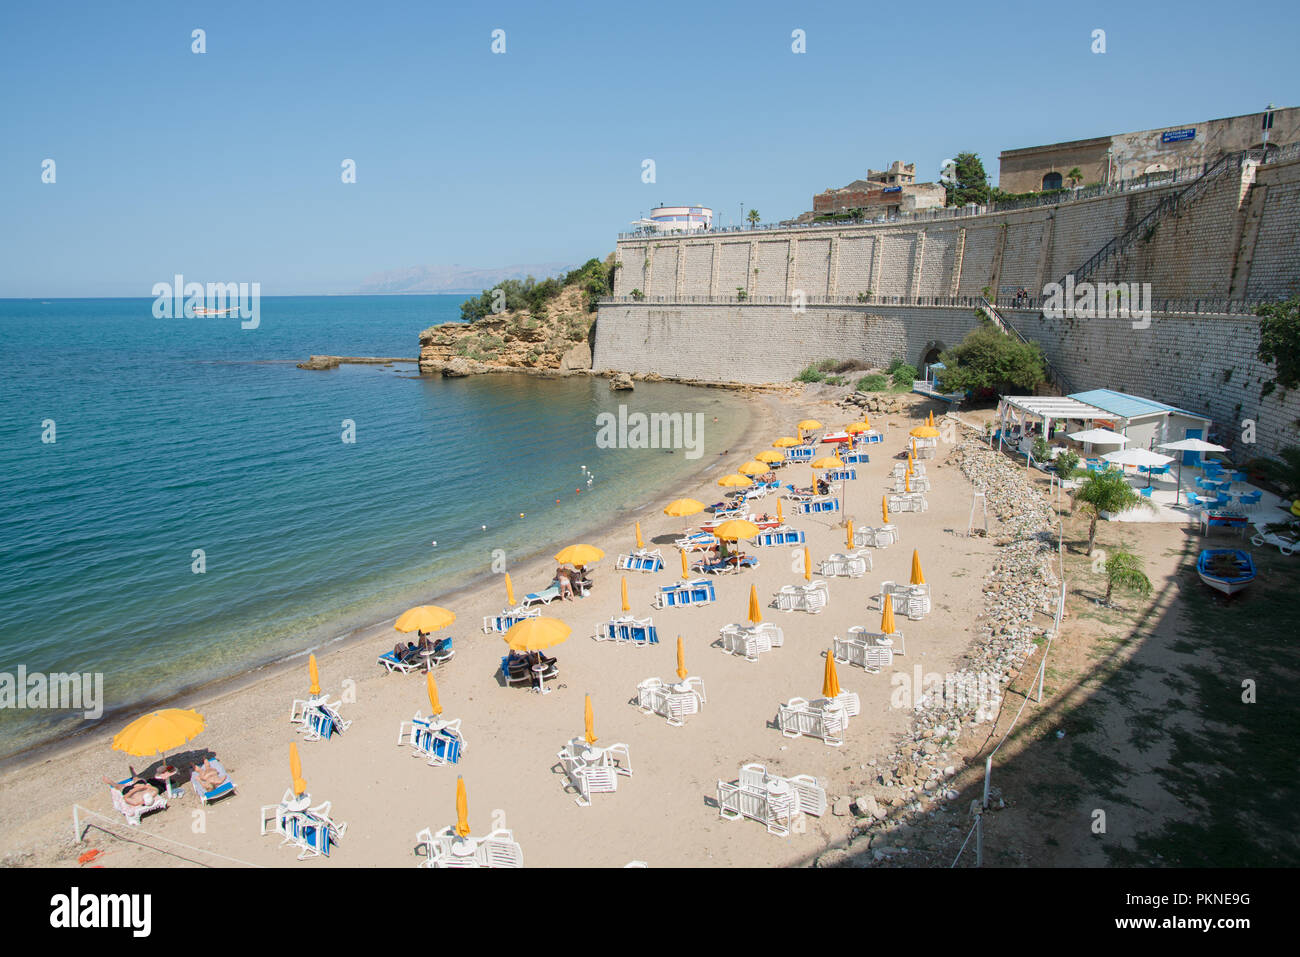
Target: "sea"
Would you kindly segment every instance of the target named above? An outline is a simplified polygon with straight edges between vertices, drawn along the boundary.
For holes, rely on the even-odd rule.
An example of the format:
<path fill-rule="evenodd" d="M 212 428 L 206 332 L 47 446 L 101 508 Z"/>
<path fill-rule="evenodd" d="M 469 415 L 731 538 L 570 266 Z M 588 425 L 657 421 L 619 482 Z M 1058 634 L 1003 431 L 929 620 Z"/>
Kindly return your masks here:
<path fill-rule="evenodd" d="M 414 364 L 346 365 L 324 372 L 295 368 L 311 354 L 416 358 L 422 328 L 459 319 L 462 296 L 263 297 L 257 328 L 242 328 L 239 317 L 154 318 L 153 299 L 0 300 L 0 756 L 8 756 L 105 722 L 113 729 L 145 707 L 204 684 L 319 647 L 535 555 L 576 541 L 614 516 L 664 504 L 675 486 L 734 447 L 749 425 L 750 409 L 738 394 L 671 383 L 638 383 L 633 392 L 612 392 L 604 378 L 488 375 L 449 379 L 418 375 Z M 703 416 L 700 456 L 688 449 L 598 447 L 598 415 L 620 413 L 655 412 Z M 97 720 L 32 696 L 32 675 L 101 675 L 104 715 Z M 547 584 L 517 580 L 517 592 Z"/>

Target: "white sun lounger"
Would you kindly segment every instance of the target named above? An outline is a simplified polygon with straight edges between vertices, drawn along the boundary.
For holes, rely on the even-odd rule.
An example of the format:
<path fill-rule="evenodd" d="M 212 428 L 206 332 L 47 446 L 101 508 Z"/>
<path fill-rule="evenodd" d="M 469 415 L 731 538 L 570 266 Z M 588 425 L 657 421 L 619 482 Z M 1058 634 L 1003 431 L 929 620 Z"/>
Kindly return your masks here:
<path fill-rule="evenodd" d="M 866 547 L 883 548 L 896 543 L 900 540 L 897 528 L 892 523 L 878 527 L 865 526 L 855 529 L 854 543 L 857 548 Z"/>
<path fill-rule="evenodd" d="M 1292 556 L 1300 547 L 1300 536 L 1283 531 L 1268 532 L 1266 525 L 1256 524 L 1257 534 L 1252 536 L 1251 543 L 1257 547 L 1273 546 L 1278 548 L 1281 554 L 1285 556 Z"/>
<path fill-rule="evenodd" d="M 847 725 L 847 716 L 842 708 L 827 710 L 813 707 L 807 699 L 797 697 L 778 707 L 778 724 L 783 736 L 796 737 L 803 735 L 820 738 L 828 745 L 834 747 L 842 746 Z"/>
<path fill-rule="evenodd" d="M 860 578 L 872 569 L 872 560 L 869 552 L 855 552 L 851 553 L 833 553 L 820 563 L 819 573 L 831 577 L 837 576 L 841 577 Z"/>
<path fill-rule="evenodd" d="M 116 811 L 121 812 L 129 825 L 138 826 L 142 817 L 156 811 L 165 810 L 168 805 L 167 797 L 160 793 L 156 794 L 151 803 L 147 805 L 131 805 L 127 803 L 121 791 L 116 787 L 110 787 L 112 802 Z M 118 783 L 123 785 L 133 780 L 128 778 Z"/>
<path fill-rule="evenodd" d="M 658 549 L 650 550 L 643 548 L 628 554 L 620 554 L 617 559 L 616 567 L 620 570 L 654 573 L 663 569 L 664 563 L 661 553 Z"/>
<path fill-rule="evenodd" d="M 666 718 L 670 726 L 683 726 L 685 716 L 699 713 L 704 700 L 703 684 L 699 678 L 692 677 L 681 683 L 687 685 L 690 690 L 682 691 L 674 690 L 673 686 L 657 678 L 646 679 L 638 684 L 637 695 L 637 704 L 643 714 L 657 714 Z"/>

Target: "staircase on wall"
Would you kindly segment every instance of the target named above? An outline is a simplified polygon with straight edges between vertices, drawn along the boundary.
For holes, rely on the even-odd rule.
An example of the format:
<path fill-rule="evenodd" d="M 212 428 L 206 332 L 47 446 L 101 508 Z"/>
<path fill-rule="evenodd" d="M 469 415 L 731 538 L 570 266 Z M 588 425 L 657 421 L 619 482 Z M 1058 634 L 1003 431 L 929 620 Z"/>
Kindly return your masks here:
<path fill-rule="evenodd" d="M 982 309 L 1003 333 L 1016 339 L 1022 343 L 1029 344 L 1029 340 L 999 312 L 996 306 L 986 297 L 981 297 L 983 304 Z M 1067 395 L 1071 391 L 1068 381 L 1058 368 L 1054 367 L 1043 351 L 1043 360 L 1049 384 L 1056 389 L 1063 395 Z"/>

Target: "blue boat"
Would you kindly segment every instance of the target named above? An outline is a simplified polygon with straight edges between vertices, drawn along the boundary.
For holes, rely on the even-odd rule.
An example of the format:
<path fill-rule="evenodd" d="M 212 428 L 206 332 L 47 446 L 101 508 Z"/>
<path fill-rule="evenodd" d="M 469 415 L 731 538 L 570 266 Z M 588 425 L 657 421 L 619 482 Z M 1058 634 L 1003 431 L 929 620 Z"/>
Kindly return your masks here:
<path fill-rule="evenodd" d="M 1200 552 L 1197 563 L 1197 572 L 1202 582 L 1228 596 L 1245 589 L 1256 577 L 1256 569 L 1251 557 L 1246 551 L 1231 549 L 1205 549 Z"/>

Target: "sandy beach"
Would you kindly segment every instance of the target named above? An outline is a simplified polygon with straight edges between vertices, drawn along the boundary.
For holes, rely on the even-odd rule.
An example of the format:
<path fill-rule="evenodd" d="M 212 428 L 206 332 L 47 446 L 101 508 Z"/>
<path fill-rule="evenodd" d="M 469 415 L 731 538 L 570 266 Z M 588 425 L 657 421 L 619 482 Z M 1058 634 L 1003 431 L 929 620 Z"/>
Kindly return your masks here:
<path fill-rule="evenodd" d="M 637 512 L 647 546 L 662 549 L 666 568 L 656 575 L 627 573 L 633 615 L 653 617 L 662 643 L 644 648 L 591 640 L 599 624 L 620 613 L 616 556 L 635 547 L 631 518 L 587 539 L 607 553 L 594 571 L 595 589 L 588 599 L 553 603 L 542 612 L 572 626 L 572 637 L 554 649 L 561 675 L 544 697 L 500 682 L 497 669 L 505 648 L 500 635 L 481 632 L 481 620 L 506 605 L 499 579 L 438 600 L 455 611 L 455 659 L 435 670 L 445 718 L 460 718 L 468 749 L 458 766 L 431 767 L 397 742 L 399 723 L 428 708 L 423 675 L 386 674 L 375 659 L 399 637 L 390 626 L 376 627 L 348 642 L 317 651 L 322 687 L 353 725 L 330 741 L 305 742 L 288 721 L 291 700 L 307 696 L 306 658 L 178 703 L 204 713 L 207 730 L 171 762 L 186 768 L 193 757 L 216 752 L 238 786 L 238 794 L 202 812 L 192 791 L 132 829 L 113 810 L 102 776 L 122 777 L 128 758 L 108 748 L 113 727 L 9 769 L 0 776 L 0 849 L 8 866 L 76 866 L 78 855 L 98 847 L 104 867 L 218 865 L 235 861 L 267 866 L 330 867 L 415 866 L 416 832 L 454 824 L 456 775 L 465 777 L 473 833 L 511 828 L 529 867 L 621 866 L 637 859 L 654 866 L 777 866 L 806 864 L 845 836 L 850 821 L 829 813 L 787 838 L 774 837 L 755 821 L 723 821 L 713 803 L 718 780 L 735 781 L 740 765 L 757 761 L 777 773 L 815 775 L 833 798 L 859 793 L 910 722 L 911 709 L 890 706 L 892 673 L 953 671 L 971 643 L 993 542 L 964 536 L 971 504 L 970 485 L 957 468 L 945 466 L 949 445 L 927 464 L 932 486 L 928 512 L 892 516 L 902 543 L 873 552 L 874 568 L 861 579 L 828 578 L 830 602 L 822 614 L 782 613 L 768 604 L 781 586 L 804 581 L 791 548 L 754 548 L 759 568 L 715 579 L 718 601 L 705 607 L 651 610 L 656 588 L 681 577 L 675 540 L 683 521 L 661 514 L 668 500 L 686 495 L 710 504 L 723 498 L 715 480 L 811 415 L 836 428 L 850 419 L 829 401 L 771 394 L 756 396 L 750 445 L 727 454 L 690 486 L 671 490 Z M 908 651 L 881 675 L 840 664 L 840 686 L 860 695 L 862 707 L 838 749 L 810 737 L 784 738 L 774 724 L 778 705 L 791 698 L 820 696 L 825 653 L 851 626 L 879 624 L 875 598 L 882 580 L 906 581 L 915 548 L 933 590 L 934 610 L 919 622 L 898 618 Z M 288 745 L 296 740 L 313 802 L 331 801 L 334 819 L 348 824 L 345 838 L 329 858 L 296 862 L 294 851 L 259 833 L 260 808 L 277 803 L 289 784 Z M 600 744 L 627 743 L 634 773 L 587 807 L 578 807 L 557 766 L 557 750 L 583 730 L 584 695 L 591 694 Z M 887 475 L 904 448 L 906 432 L 939 406 L 918 400 L 911 414 L 871 419 L 886 436 L 846 489 L 847 512 L 857 525 L 877 524 Z M 708 704 L 678 728 L 633 706 L 639 681 L 672 676 L 678 634 L 684 638 L 687 667 L 705 683 Z M 721 626 L 744 621 L 750 585 L 756 585 L 766 619 L 783 627 L 786 643 L 750 663 L 716 647 Z M 787 525 L 805 530 L 814 563 L 845 547 L 840 514 L 793 516 L 787 507 Z M 544 557 L 509 569 L 518 596 L 547 586 L 555 563 Z M 108 817 L 114 837 L 92 827 L 82 845 L 73 843 L 73 804 Z M 807 484 L 808 466 L 791 464 L 779 473 L 783 481 Z M 190 852 L 155 836 L 212 853 Z M 758 509 L 776 512 L 771 496 Z"/>

